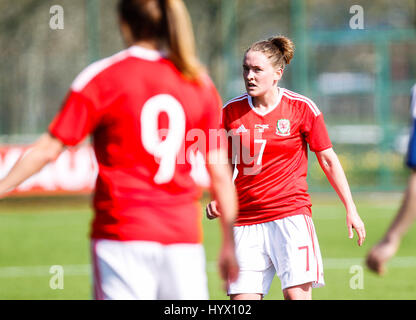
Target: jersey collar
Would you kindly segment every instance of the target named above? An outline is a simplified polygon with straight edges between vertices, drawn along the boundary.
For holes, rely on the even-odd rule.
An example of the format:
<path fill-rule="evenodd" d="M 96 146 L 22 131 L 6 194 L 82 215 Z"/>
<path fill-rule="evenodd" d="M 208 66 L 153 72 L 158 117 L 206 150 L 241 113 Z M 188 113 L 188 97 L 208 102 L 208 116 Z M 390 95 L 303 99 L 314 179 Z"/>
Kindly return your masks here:
<path fill-rule="evenodd" d="M 264 116 L 268 114 L 274 110 L 278 106 L 281 101 L 284 90 L 284 88 L 280 88 L 279 86 L 279 91 L 277 100 L 274 106 L 273 106 L 266 112 L 261 112 L 254 106 L 252 98 L 249 94 L 248 97 L 248 102 L 252 110 L 256 113 L 261 116 Z"/>
<path fill-rule="evenodd" d="M 127 49 L 128 51 L 132 56 L 146 60 L 153 61 L 159 60 L 163 56 L 161 52 L 159 51 L 146 48 L 137 45 L 133 45 Z"/>

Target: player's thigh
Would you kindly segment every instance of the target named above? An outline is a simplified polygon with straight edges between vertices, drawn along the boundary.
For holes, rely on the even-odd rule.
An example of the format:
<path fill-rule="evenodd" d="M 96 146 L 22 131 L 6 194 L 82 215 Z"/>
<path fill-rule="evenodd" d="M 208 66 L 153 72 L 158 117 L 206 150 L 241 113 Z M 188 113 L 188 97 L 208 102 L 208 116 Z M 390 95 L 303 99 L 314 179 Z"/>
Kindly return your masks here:
<path fill-rule="evenodd" d="M 236 253 L 240 269 L 237 281 L 230 283 L 227 291 L 230 296 L 235 297 L 242 294 L 253 294 L 262 296 L 268 293 L 273 279 L 276 273 L 275 269 L 270 258 L 265 251 L 264 234 L 264 229 L 263 224 L 258 224 L 254 225 L 234 227 L 234 234 L 236 246 Z"/>
<path fill-rule="evenodd" d="M 155 242 L 135 241 L 118 241 L 101 239 L 92 241 L 92 255 L 93 277 L 94 298 L 101 300 L 152 300 L 157 298 L 159 272 L 161 272 L 159 265 L 162 258 L 161 245 Z"/>
<path fill-rule="evenodd" d="M 282 289 L 296 286 L 308 283 L 312 283 L 313 287 L 319 287 L 324 285 L 323 274 L 322 259 L 313 223 L 310 217 L 305 215 L 296 215 L 273 221 L 269 225 L 268 242 L 270 245 L 270 256 L 277 270 L 277 274 L 281 281 Z"/>
<path fill-rule="evenodd" d="M 191 300 L 205 300 L 209 298 L 208 291 L 208 287 L 206 271 L 206 265 L 205 252 L 202 244 L 173 244 L 164 246 L 164 253 L 163 272 L 161 276 L 160 289 L 159 287 L 158 299 Z"/>

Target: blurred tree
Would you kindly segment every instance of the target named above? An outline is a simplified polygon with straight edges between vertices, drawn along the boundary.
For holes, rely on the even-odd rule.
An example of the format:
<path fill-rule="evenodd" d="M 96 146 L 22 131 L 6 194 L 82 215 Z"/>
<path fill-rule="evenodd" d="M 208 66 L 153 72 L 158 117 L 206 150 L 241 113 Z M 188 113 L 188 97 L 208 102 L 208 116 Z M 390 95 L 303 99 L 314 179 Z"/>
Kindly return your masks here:
<path fill-rule="evenodd" d="M 305 24 L 305 37 L 311 37 L 311 32 L 327 33 L 337 31 L 337 35 L 346 35 L 353 41 L 333 43 L 319 43 L 310 38 L 304 43 L 295 42 L 297 49 L 293 61 L 286 70 L 281 86 L 296 90 L 299 86 L 299 77 L 306 81 L 308 89 L 331 125 L 378 125 L 377 109 L 381 101 L 391 116 L 391 127 L 405 129 L 408 125 L 408 113 L 406 101 L 410 82 L 416 81 L 416 39 L 394 39 L 388 44 L 375 44 L 371 41 L 354 42 L 355 36 L 373 31 L 379 37 L 393 30 L 405 31 L 416 30 L 416 0 L 360 0 L 359 4 L 364 10 L 364 30 L 351 30 L 348 24 L 352 15 L 348 9 L 358 3 L 354 0 L 255 0 L 184 0 L 190 12 L 194 28 L 198 52 L 225 100 L 245 91 L 241 76 L 241 62 L 246 48 L 255 41 L 280 33 L 296 39 L 296 32 Z M 0 136 L 0 141 L 5 143 L 33 141 L 33 137 L 24 135 L 37 135 L 44 131 L 59 108 L 73 80 L 90 62 L 116 53 L 124 47 L 119 32 L 116 10 L 117 0 L 0 0 Z M 49 10 L 52 5 L 60 5 L 64 8 L 65 30 L 52 30 L 49 26 L 50 15 Z M 380 151 L 377 144 L 370 146 L 349 146 L 337 144 L 338 151 L 343 148 L 353 154 L 364 154 L 365 150 Z M 390 101 L 383 101 L 378 94 L 382 85 L 380 74 L 387 78 Z M 329 93 L 324 90 L 345 88 L 349 85 L 362 90 L 354 93 Z M 392 130 L 386 146 L 393 152 L 397 131 Z M 295 73 L 301 63 L 306 67 L 306 76 Z M 362 163 L 354 162 L 358 167 L 354 169 L 364 177 Z M 305 10 L 305 15 L 295 12 L 303 3 Z M 380 51 L 384 47 L 386 53 L 380 58 Z M 295 13 L 302 21 L 292 19 Z"/>

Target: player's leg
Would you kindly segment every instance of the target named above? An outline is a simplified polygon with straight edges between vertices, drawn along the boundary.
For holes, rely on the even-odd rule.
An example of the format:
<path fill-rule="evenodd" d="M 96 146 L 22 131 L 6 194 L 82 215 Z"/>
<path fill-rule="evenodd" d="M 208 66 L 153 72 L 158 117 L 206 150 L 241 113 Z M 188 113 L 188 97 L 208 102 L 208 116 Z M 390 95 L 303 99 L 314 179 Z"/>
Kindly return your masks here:
<path fill-rule="evenodd" d="M 276 273 L 276 271 L 268 255 L 266 254 L 264 246 L 264 231 L 263 224 L 257 224 L 255 225 L 235 227 L 234 232 L 236 247 L 236 253 L 240 268 L 239 276 L 236 282 L 230 283 L 227 291 L 231 300 L 261 300 L 265 294 L 267 294 L 273 279 Z"/>
<path fill-rule="evenodd" d="M 163 257 L 164 257 L 159 289 L 157 298 L 163 300 L 207 300 L 209 297 L 206 270 L 206 263 L 205 252 L 202 244 L 174 244 L 164 246 Z"/>
<path fill-rule="evenodd" d="M 287 288 L 286 287 L 283 291 L 283 295 L 285 300 L 311 300 L 312 298 L 312 282 L 311 282 L 303 284 Z"/>
<path fill-rule="evenodd" d="M 93 276 L 94 299 L 101 300 L 153 300 L 157 298 L 157 292 L 159 272 L 160 256 L 160 244 L 154 242 L 132 241 L 92 240 L 92 254 Z"/>
<path fill-rule="evenodd" d="M 283 294 L 286 299 L 311 299 L 312 293 L 311 287 L 319 287 L 324 285 L 322 260 L 316 235 L 312 220 L 309 216 L 301 214 L 284 218 L 267 223 L 269 230 L 268 234 L 269 238 L 267 242 L 270 246 L 270 256 L 277 271 L 277 274 L 281 281 Z"/>

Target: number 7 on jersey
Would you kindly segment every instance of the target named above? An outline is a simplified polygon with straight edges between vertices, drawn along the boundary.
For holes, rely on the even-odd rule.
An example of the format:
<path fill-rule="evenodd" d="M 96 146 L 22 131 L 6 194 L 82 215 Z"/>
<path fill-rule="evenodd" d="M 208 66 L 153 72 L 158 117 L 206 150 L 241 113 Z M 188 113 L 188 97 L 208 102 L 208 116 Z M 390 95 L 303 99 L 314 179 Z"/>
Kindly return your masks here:
<path fill-rule="evenodd" d="M 263 164 L 262 163 L 262 159 L 265 148 L 267 141 L 268 140 L 262 139 L 256 139 L 255 138 L 254 143 L 259 143 L 261 144 L 259 153 L 256 164 L 259 165 Z"/>

